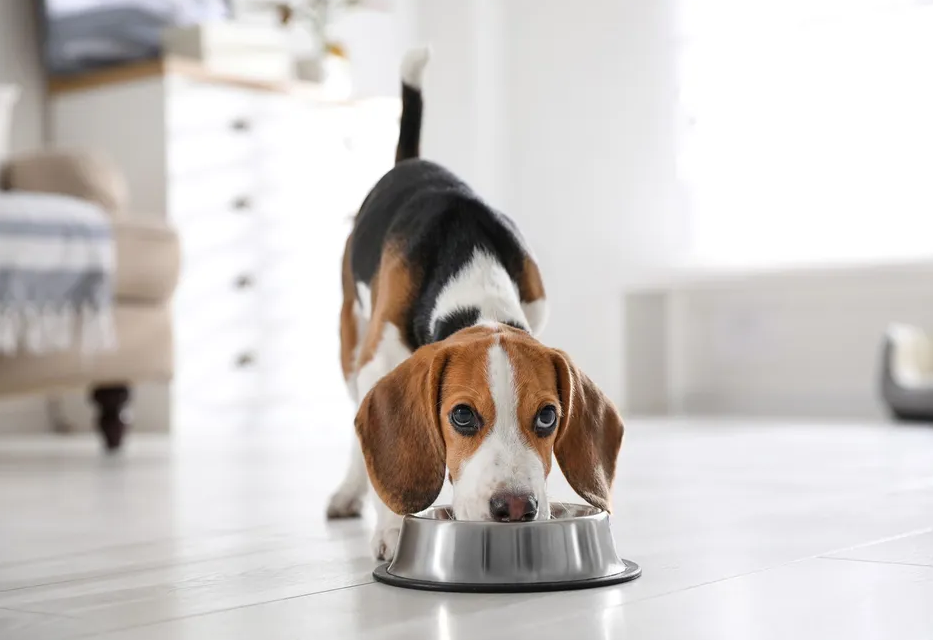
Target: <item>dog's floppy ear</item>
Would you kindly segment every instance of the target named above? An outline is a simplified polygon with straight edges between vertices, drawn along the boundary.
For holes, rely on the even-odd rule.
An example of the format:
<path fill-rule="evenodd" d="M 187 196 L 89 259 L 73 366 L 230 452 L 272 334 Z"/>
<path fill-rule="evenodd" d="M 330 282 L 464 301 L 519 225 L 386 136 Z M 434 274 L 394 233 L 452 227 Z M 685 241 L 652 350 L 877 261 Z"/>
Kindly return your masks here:
<path fill-rule="evenodd" d="M 611 507 L 611 488 L 615 473 L 616 462 L 623 435 L 623 423 L 615 406 L 586 375 L 575 366 L 563 352 L 557 351 L 553 359 L 557 375 L 562 414 L 554 448 L 556 458 L 560 467 L 572 488 L 591 505 L 609 511 Z"/>
<path fill-rule="evenodd" d="M 443 349 L 434 344 L 421 348 L 377 383 L 365 397 L 356 416 L 355 425 L 370 479 L 377 494 L 390 509 L 399 514 L 416 513 L 430 506 L 440 493 L 445 479 L 446 447 L 441 430 L 439 412 L 439 393 L 447 358 Z"/>

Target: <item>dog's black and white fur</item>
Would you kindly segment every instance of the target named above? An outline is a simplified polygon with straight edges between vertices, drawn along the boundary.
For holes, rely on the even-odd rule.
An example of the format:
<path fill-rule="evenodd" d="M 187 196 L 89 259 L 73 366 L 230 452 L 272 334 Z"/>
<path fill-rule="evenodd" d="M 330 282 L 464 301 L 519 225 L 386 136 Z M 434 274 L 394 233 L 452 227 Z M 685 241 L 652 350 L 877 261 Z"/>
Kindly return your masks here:
<path fill-rule="evenodd" d="M 402 114 L 395 166 L 374 186 L 362 205 L 346 245 L 343 276 L 344 302 L 341 318 L 342 358 L 345 377 L 354 401 L 359 404 L 376 383 L 420 348 L 443 340 L 459 330 L 482 323 L 503 323 L 535 335 L 543 328 L 546 315 L 544 290 L 536 263 L 514 222 L 493 209 L 452 173 L 437 164 L 419 158 L 422 111 L 421 77 L 430 52 L 426 48 L 409 51 L 402 66 Z M 354 448 L 350 469 L 329 503 L 329 517 L 358 516 L 367 486 L 367 470 L 359 448 Z M 378 521 L 372 549 L 379 558 L 392 558 L 401 517 L 377 500 Z M 487 508 L 488 499 L 465 487 L 455 488 L 455 509 L 468 512 Z"/>
<path fill-rule="evenodd" d="M 386 247 L 391 245 L 420 277 L 418 290 L 414 293 L 410 310 L 406 315 L 402 338 L 410 350 L 445 338 L 464 327 L 474 325 L 482 319 L 495 320 L 532 332 L 540 331 L 544 321 L 543 289 L 531 254 L 512 220 L 488 206 L 463 182 L 439 164 L 418 158 L 422 108 L 420 73 L 424 63 L 423 49 L 409 54 L 403 87 L 403 111 L 395 166 L 373 187 L 358 213 L 349 247 L 351 270 L 360 303 L 364 309 Z M 515 291 L 499 291 L 499 286 L 512 287 Z"/>

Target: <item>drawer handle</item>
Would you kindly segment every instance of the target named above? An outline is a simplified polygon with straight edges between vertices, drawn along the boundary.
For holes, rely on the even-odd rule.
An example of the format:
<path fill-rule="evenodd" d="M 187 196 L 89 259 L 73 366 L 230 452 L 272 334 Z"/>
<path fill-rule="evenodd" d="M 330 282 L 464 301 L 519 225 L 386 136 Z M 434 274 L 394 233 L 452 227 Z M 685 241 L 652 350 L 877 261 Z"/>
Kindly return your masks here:
<path fill-rule="evenodd" d="M 243 132 L 249 131 L 252 127 L 248 119 L 243 118 L 239 118 L 232 121 L 231 127 L 234 131 Z"/>
<path fill-rule="evenodd" d="M 250 198 L 246 196 L 242 196 L 235 199 L 233 203 L 233 208 L 238 211 L 242 211 L 247 210 L 252 208 L 252 202 Z"/>
<path fill-rule="evenodd" d="M 241 369 L 249 367 L 254 364 L 256 359 L 255 355 L 251 352 L 244 352 L 237 357 L 236 362 L 236 367 Z"/>
<path fill-rule="evenodd" d="M 235 287 L 241 290 L 249 288 L 253 286 L 255 282 L 253 278 L 250 275 L 244 274 L 236 278 L 235 283 Z"/>

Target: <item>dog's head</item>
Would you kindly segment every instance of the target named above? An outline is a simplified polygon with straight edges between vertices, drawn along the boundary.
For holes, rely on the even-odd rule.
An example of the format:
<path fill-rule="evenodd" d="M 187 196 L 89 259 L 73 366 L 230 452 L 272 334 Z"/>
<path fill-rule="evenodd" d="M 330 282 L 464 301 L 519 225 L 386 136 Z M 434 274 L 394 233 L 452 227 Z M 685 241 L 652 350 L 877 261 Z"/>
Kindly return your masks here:
<path fill-rule="evenodd" d="M 356 427 L 373 487 L 388 507 L 400 514 L 415 513 L 430 506 L 441 491 L 447 469 L 453 486 L 453 508 L 455 519 L 519 521 L 550 517 L 545 482 L 551 468 L 552 452 L 573 489 L 592 505 L 608 510 L 616 460 L 623 434 L 622 419 L 605 395 L 560 351 L 547 348 L 522 331 L 502 325 L 474 327 L 460 331 L 445 340 L 421 348 L 379 382 L 364 399 L 356 418 Z"/>

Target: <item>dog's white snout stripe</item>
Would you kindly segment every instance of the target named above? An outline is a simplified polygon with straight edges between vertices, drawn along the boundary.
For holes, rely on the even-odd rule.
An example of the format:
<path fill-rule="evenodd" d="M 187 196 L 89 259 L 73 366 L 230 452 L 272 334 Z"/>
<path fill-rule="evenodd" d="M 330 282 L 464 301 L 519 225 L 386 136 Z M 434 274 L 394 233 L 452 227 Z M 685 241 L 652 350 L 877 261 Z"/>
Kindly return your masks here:
<path fill-rule="evenodd" d="M 547 505 L 545 468 L 537 453 L 522 438 L 518 416 L 518 400 L 515 376 L 511 361 L 497 339 L 489 349 L 487 359 L 487 380 L 496 411 L 495 423 L 477 450 L 462 466 L 459 481 L 454 485 L 453 505 L 457 519 L 474 520 L 489 519 L 489 499 L 498 492 L 528 492 L 536 498 L 540 506 L 538 519 L 549 517 Z"/>

